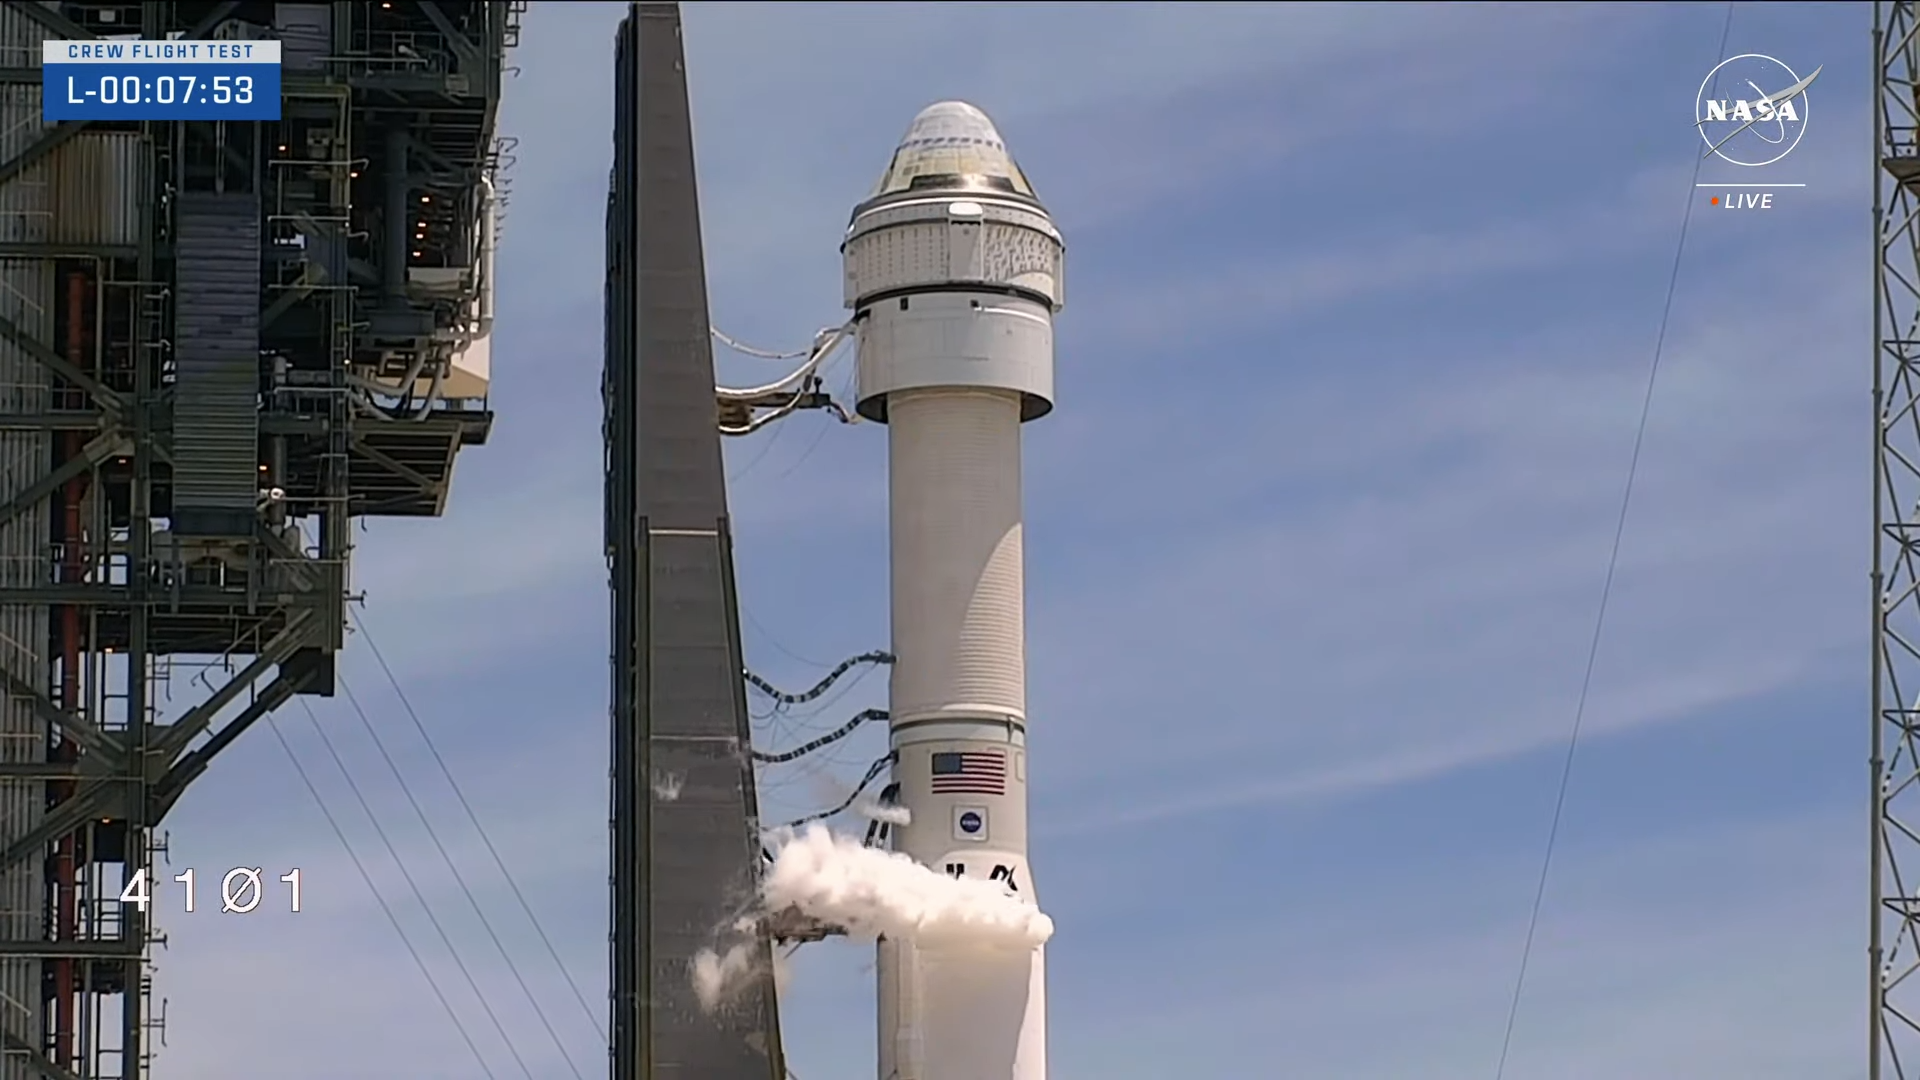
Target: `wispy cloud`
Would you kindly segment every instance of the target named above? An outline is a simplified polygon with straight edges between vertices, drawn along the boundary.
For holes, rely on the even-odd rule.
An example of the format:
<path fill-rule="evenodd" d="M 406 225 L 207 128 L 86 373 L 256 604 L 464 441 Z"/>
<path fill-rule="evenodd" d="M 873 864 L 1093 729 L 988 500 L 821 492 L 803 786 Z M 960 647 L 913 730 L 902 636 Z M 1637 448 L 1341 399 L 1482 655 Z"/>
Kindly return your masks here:
<path fill-rule="evenodd" d="M 1227 434 L 1218 471 L 1156 477 L 1128 489 L 1132 503 L 1166 492 L 1174 513 L 1219 524 L 1173 548 L 1146 543 L 1107 549 L 1089 581 L 1134 581 L 1128 589 L 1042 594 L 1036 620 L 1036 692 L 1064 745 L 1094 740 L 1098 756 L 1066 755 L 1047 768 L 1069 788 L 1118 774 L 1187 793 L 1161 803 L 1131 785 L 1125 810 L 1075 806 L 1086 828 L 1114 813 L 1121 820 L 1325 794 L 1415 777 L 1564 739 L 1597 602 L 1647 361 L 1641 345 L 1592 326 L 1593 338 L 1549 369 L 1528 366 L 1529 350 L 1395 385 L 1348 385 L 1274 407 L 1261 423 Z M 1842 592 L 1845 541 L 1825 524 L 1850 501 L 1850 454 L 1810 440 L 1844 422 L 1850 398 L 1840 371 L 1806 363 L 1830 347 L 1832 326 L 1860 306 L 1839 284 L 1813 295 L 1793 285 L 1746 321 L 1681 327 L 1669 345 L 1589 719 L 1594 733 L 1688 716 L 1723 699 L 1749 697 L 1823 671 L 1851 638 L 1852 607 Z M 1226 779 L 1193 796 L 1183 761 Z M 1240 783 L 1230 763 L 1258 759 Z"/>
<path fill-rule="evenodd" d="M 1454 870 L 1363 859 L 1343 867 L 1310 861 L 1272 881 L 1242 870 L 1239 884 L 1264 896 L 1203 919 L 1175 920 L 1125 956 L 1102 957 L 1088 941 L 1071 958 L 1109 976 L 1089 998 L 1062 1003 L 1069 1031 L 1100 1014 L 1137 1014 L 1142 1028 L 1114 1045 L 1075 1041 L 1071 1058 L 1107 1075 L 1146 1076 L 1173 1063 L 1236 1076 L 1253 1060 L 1287 1076 L 1469 1079 L 1492 1075 L 1525 929 L 1525 862 L 1499 868 L 1479 861 Z M 1528 1077 L 1790 1077 L 1834 1074 L 1850 1045 L 1858 935 L 1855 906 L 1815 882 L 1856 871 L 1858 859 L 1829 843 L 1839 818 L 1771 815 L 1737 825 L 1682 828 L 1656 839 L 1569 849 L 1536 948 L 1507 1075 Z M 1180 968 L 1183 985 L 1210 992 L 1169 998 L 1154 980 L 1123 977 L 1135 965 Z M 1783 1027 L 1777 1039 L 1754 1039 L 1752 1031 Z M 1783 863 L 1803 872 L 1782 877 Z"/>

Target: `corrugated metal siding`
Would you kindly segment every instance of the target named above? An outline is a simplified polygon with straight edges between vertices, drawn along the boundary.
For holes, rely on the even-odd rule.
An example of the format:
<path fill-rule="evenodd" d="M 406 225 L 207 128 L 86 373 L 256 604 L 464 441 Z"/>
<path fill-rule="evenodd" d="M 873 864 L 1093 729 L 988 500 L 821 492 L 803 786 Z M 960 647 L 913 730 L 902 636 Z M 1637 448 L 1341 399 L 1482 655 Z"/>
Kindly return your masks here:
<path fill-rule="evenodd" d="M 0 313 L 40 342 L 52 341 L 54 288 L 51 265 L 34 260 L 0 260 Z M 0 663 L 43 694 L 48 690 L 48 611 L 40 606 L 0 606 Z M 19 587 L 44 584 L 48 565 L 48 504 L 44 501 L 0 526 L 0 586 Z M 29 940 L 41 937 L 45 926 L 44 868 L 34 859 L 0 870 L 0 939 Z M 52 212 L 43 163 L 0 187 L 0 242 L 45 240 Z M 0 1022 L 9 1032 L 38 1046 L 42 1028 L 41 963 L 30 959 L 0 959 Z M 0 412 L 36 412 L 49 408 L 49 373 L 10 341 L 0 339 Z M 50 468 L 49 435 L 40 432 L 0 431 L 0 504 L 44 475 Z M 0 160 L 10 159 L 38 139 L 44 129 L 38 84 L 0 87 Z M 45 733 L 28 700 L 0 691 L 0 763 L 44 762 Z M 0 784 L 0 844 L 38 827 L 44 814 L 43 784 L 14 781 Z M 10 5 L 0 9 L 0 65 L 38 68 L 45 30 Z M 28 1080 L 31 1073 L 17 1058 L 8 1057 L 0 1073 L 7 1080 Z"/>
<path fill-rule="evenodd" d="M 143 171 L 139 168 L 144 138 L 137 132 L 88 132 L 76 136 L 51 155 L 52 193 L 51 240 L 77 244 L 136 245 L 140 216 L 136 184 Z"/>
<path fill-rule="evenodd" d="M 968 389 L 897 392 L 889 401 L 889 454 L 892 641 L 897 660 L 891 679 L 891 710 L 896 723 L 944 714 L 978 716 L 980 708 L 1024 718 L 1025 694 L 1020 402 L 1012 393 Z"/>
<path fill-rule="evenodd" d="M 261 277 L 260 203 L 254 194 L 187 193 L 178 195 L 175 211 L 177 289 L 174 340 L 176 364 L 175 429 L 195 432 L 195 437 L 175 445 L 173 478 L 174 528 L 189 534 L 249 535 L 259 491 L 258 458 L 259 324 Z"/>
<path fill-rule="evenodd" d="M 5 228 L 7 239 L 26 242 L 42 242 L 49 237 L 52 211 L 48 174 L 49 162 L 43 158 L 0 187 L 0 228 Z M 42 135 L 46 128 L 41 119 L 41 92 L 38 86 L 10 84 L 0 87 L 0 161 L 18 154 Z M 21 18 L 9 10 L 8 18 Z M 0 43 L 0 54 L 9 51 Z M 33 66 L 39 66 L 36 53 Z M 0 31 L 0 40 L 4 40 L 4 31 Z"/>

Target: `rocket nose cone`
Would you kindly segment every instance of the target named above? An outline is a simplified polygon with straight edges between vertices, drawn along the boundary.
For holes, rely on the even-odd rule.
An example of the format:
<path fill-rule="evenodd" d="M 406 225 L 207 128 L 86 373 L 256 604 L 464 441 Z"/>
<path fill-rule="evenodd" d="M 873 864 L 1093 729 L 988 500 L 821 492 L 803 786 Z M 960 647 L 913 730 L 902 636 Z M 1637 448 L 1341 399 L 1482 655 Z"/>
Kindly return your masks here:
<path fill-rule="evenodd" d="M 912 145 L 917 141 L 951 137 L 975 140 L 1004 149 L 999 133 L 989 117 L 980 109 L 968 103 L 959 101 L 943 101 L 927 106 L 916 115 L 901 142 L 901 146 Z"/>
<path fill-rule="evenodd" d="M 1035 195 L 990 118 L 974 105 L 958 101 L 943 101 L 925 107 L 913 120 L 869 199 L 911 190 L 998 190 L 1031 198 Z"/>

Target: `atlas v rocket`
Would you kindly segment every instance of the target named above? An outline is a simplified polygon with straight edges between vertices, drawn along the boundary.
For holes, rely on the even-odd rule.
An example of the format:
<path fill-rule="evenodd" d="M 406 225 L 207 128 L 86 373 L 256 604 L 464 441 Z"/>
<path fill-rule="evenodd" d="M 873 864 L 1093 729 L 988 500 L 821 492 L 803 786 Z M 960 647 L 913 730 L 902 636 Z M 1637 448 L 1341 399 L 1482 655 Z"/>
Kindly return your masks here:
<path fill-rule="evenodd" d="M 1028 850 L 1021 425 L 1051 411 L 1053 395 L 1053 315 L 1063 304 L 1064 241 L 988 117 L 970 104 L 942 101 L 918 114 L 871 195 L 855 208 L 843 247 L 846 303 L 857 314 L 859 414 L 889 427 L 892 666 L 890 725 L 894 783 L 911 822 L 893 830 L 894 849 L 946 874 L 997 880 L 1031 904 L 1036 894 Z M 1044 1080 L 1046 1073 L 1044 953 L 1040 950 L 981 951 L 884 940 L 879 945 L 879 1080 Z"/>

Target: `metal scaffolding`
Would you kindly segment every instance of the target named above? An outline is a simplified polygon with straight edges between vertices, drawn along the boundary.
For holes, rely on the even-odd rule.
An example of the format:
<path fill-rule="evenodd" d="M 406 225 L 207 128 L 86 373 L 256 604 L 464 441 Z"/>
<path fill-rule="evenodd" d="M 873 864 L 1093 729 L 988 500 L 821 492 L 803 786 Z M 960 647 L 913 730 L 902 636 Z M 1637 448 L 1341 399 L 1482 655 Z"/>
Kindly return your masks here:
<path fill-rule="evenodd" d="M 331 695 L 345 626 L 352 517 L 439 514 L 457 450 L 484 442 L 490 426 L 484 358 L 490 318 L 495 105 L 521 5 L 501 3 L 6 3 L 0 7 L 0 740 L 0 1080 L 129 1080 L 146 1075 L 157 1017 L 147 1007 L 152 919 L 122 895 L 158 852 L 153 831 L 190 782 L 252 724 L 297 694 Z M 282 40 L 284 115 L 279 123 L 43 123 L 38 75 L 42 40 L 138 36 Z M 213 690 L 191 707 L 162 709 L 176 665 L 198 670 Z"/>
<path fill-rule="evenodd" d="M 1914 3 L 1875 3 L 1875 223 L 1876 259 L 1874 394 L 1876 417 L 1873 676 L 1871 693 L 1873 798 L 1869 1007 L 1870 1080 L 1920 1075 L 1920 913 L 1920 797 L 1920 139 L 1920 52 Z"/>

